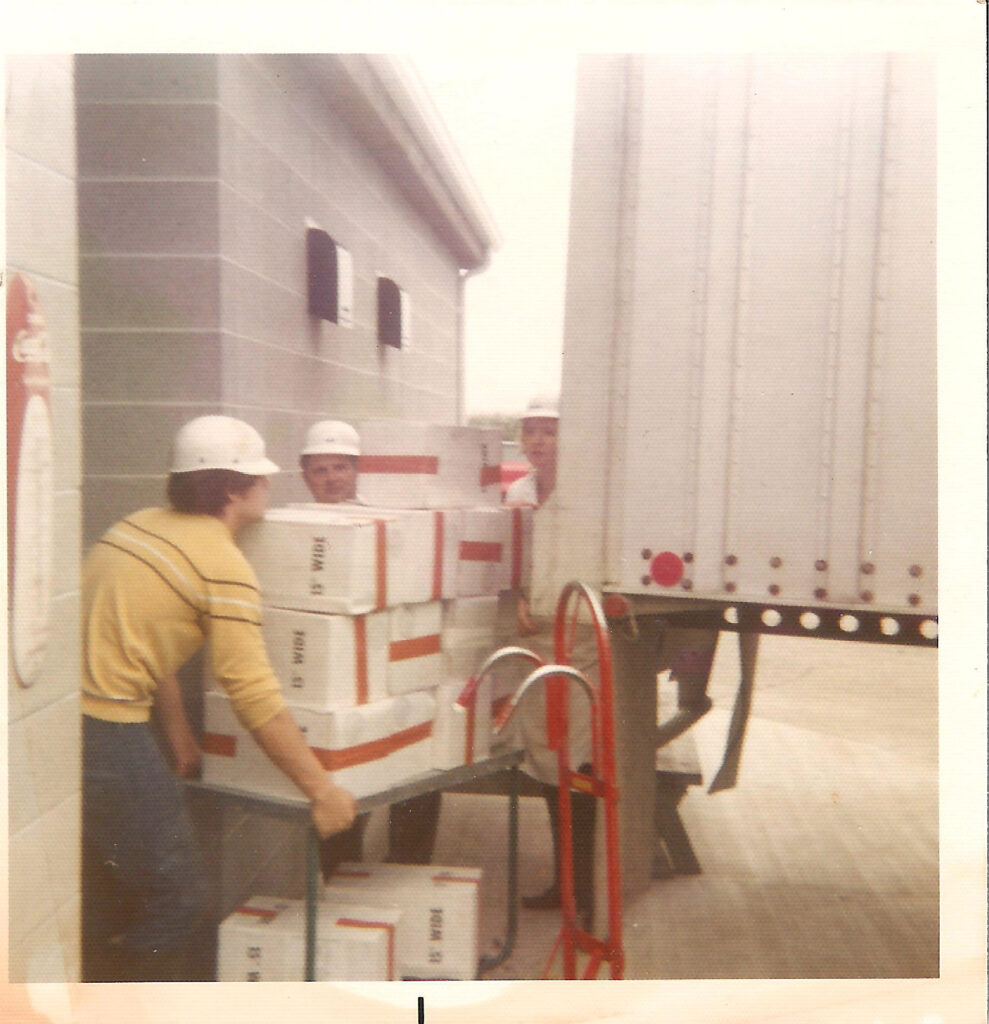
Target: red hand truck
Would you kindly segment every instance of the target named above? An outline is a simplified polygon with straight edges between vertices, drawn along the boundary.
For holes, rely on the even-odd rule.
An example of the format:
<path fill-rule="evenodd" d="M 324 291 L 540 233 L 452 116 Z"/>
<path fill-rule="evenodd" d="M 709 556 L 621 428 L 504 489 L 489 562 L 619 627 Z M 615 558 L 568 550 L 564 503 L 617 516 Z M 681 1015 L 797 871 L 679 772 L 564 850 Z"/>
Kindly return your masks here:
<path fill-rule="evenodd" d="M 547 688 L 547 730 L 550 749 L 557 750 L 560 838 L 559 847 L 562 926 L 541 976 L 547 978 L 557 953 L 562 949 L 563 975 L 568 981 L 577 979 L 576 950 L 588 953 L 589 959 L 581 978 L 585 980 L 597 977 L 602 962 L 609 962 L 611 979 L 622 980 L 624 971 L 620 866 L 617 811 L 618 793 L 614 753 L 613 674 L 610 643 L 605 615 L 595 594 L 584 584 L 575 581 L 566 584 L 558 600 L 554 625 L 554 656 L 557 664 L 547 665 L 535 652 L 516 646 L 502 648 L 489 656 L 458 699 L 463 704 L 472 699 L 484 676 L 498 664 L 509 659 L 520 658 L 537 666 L 522 682 L 498 718 L 493 730 L 498 733 L 511 717 L 520 699 L 529 688 L 543 682 Z M 570 789 L 604 800 L 608 913 L 606 938 L 602 940 L 579 926 L 574 888 Z M 589 774 L 570 769 L 568 734 L 568 679 L 578 681 L 590 700 L 592 759 Z M 571 664 L 580 609 L 586 606 L 593 625 L 598 655 L 598 685 Z"/>

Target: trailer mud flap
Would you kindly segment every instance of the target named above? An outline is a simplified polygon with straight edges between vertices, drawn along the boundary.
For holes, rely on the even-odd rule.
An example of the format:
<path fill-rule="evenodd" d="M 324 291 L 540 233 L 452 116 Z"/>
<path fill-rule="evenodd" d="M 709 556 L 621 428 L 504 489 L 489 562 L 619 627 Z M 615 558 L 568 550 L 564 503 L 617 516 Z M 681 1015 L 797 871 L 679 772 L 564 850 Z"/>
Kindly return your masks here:
<path fill-rule="evenodd" d="M 738 768 L 748 720 L 750 715 L 759 637 L 758 633 L 739 633 L 740 679 L 726 741 L 722 762 L 708 790 L 709 795 L 736 786 Z"/>

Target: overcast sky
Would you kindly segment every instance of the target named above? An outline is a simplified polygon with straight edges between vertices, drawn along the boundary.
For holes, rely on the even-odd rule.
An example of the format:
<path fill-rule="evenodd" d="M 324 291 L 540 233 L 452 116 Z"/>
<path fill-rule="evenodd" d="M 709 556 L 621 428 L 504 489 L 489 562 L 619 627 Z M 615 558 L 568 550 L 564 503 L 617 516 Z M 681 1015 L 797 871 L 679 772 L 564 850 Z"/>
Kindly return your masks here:
<path fill-rule="evenodd" d="M 551 53 L 498 55 L 429 53 L 413 52 L 412 59 L 493 217 L 502 240 L 488 267 L 468 282 L 466 296 L 466 412 L 516 412 L 535 394 L 559 390 L 576 57 Z"/>

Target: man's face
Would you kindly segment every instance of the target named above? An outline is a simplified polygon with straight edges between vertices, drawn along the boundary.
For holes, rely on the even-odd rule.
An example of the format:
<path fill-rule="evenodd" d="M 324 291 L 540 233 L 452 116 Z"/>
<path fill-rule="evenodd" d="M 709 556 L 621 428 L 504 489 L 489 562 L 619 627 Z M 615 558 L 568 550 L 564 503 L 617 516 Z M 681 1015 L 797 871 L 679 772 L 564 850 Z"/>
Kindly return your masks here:
<path fill-rule="evenodd" d="M 521 430 L 521 443 L 524 455 L 538 473 L 555 467 L 556 456 L 558 420 L 551 418 L 530 418 L 522 421 Z"/>
<path fill-rule="evenodd" d="M 316 454 L 302 457 L 303 478 L 314 500 L 321 503 L 336 503 L 354 499 L 356 495 L 357 469 L 357 459 L 352 456 L 332 454 Z"/>

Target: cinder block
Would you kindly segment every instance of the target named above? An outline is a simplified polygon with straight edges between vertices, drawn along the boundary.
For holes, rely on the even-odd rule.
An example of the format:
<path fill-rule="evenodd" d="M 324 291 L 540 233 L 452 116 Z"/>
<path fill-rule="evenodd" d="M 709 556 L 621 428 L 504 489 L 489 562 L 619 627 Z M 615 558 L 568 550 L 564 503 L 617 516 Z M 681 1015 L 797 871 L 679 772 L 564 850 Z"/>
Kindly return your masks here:
<path fill-rule="evenodd" d="M 56 492 L 54 499 L 54 534 L 52 578 L 52 600 L 61 602 L 70 595 L 78 594 L 80 586 L 81 519 L 80 492 L 77 488 Z M 60 633 L 69 625 L 63 621 L 57 620 L 56 632 Z"/>
<path fill-rule="evenodd" d="M 64 980 L 69 983 L 81 981 L 81 896 L 77 893 L 73 898 L 56 908 L 56 917 L 60 947 L 66 976 Z"/>
<path fill-rule="evenodd" d="M 81 720 L 78 694 L 74 693 L 35 712 L 24 721 L 24 733 L 27 745 L 30 769 L 39 812 L 44 816 L 80 790 L 81 758 Z"/>
<path fill-rule="evenodd" d="M 218 328 L 220 315 L 219 260 L 214 257 L 166 257 L 158 258 L 134 256 L 109 257 L 84 254 L 80 261 L 80 296 L 81 322 L 83 329 L 115 328 L 131 330 L 173 328 Z"/>
<path fill-rule="evenodd" d="M 157 178 L 180 177 L 216 177 L 218 172 L 218 110 L 215 105 L 204 103 L 146 104 L 103 102 L 94 103 L 82 102 L 78 105 L 78 162 L 80 178 L 138 177 Z"/>
<path fill-rule="evenodd" d="M 80 393 L 79 388 L 59 387 L 51 391 L 51 407 L 55 476 L 54 485 L 60 493 L 80 487 L 82 467 Z"/>
<path fill-rule="evenodd" d="M 18 832 L 38 817 L 39 813 L 33 778 L 31 774 L 24 722 L 12 720 L 9 725 L 8 772 L 8 790 L 9 794 L 8 815 L 8 826 L 11 834 Z M 10 686 L 17 686 L 16 682 L 11 679 Z M 9 710 L 12 716 L 15 710 L 12 705 Z"/>
<path fill-rule="evenodd" d="M 8 153 L 13 152 L 68 178 L 74 178 L 76 165 L 73 87 L 73 58 L 69 55 L 33 55 L 9 55 L 5 58 L 6 70 L 6 94 L 5 143 Z"/>
<path fill-rule="evenodd" d="M 258 204 L 246 201 L 229 188 L 222 188 L 219 193 L 220 247 L 222 254 L 235 264 L 293 292 L 297 292 L 304 282 L 305 268 L 305 226 L 301 218 L 292 218 L 292 222 L 285 224 L 268 204 Z"/>
<path fill-rule="evenodd" d="M 10 982 L 31 984 L 65 982 L 69 980 L 69 967 L 62 947 L 57 918 L 54 914 L 45 918 L 28 934 L 18 936 L 16 940 L 11 935 L 11 946 L 9 976 Z"/>
<path fill-rule="evenodd" d="M 162 460 L 161 473 L 117 479 L 89 479 L 83 497 L 83 548 L 84 552 L 114 523 L 127 514 L 138 509 L 166 504 L 165 492 L 166 462 Z"/>
<path fill-rule="evenodd" d="M 71 903 L 78 894 L 81 868 L 81 791 L 77 790 L 43 816 L 41 822 L 47 854 L 50 894 L 56 909 Z M 77 781 L 79 776 L 77 765 Z"/>
<path fill-rule="evenodd" d="M 38 681 L 24 690 L 12 682 L 12 714 L 14 700 L 21 716 L 32 715 L 43 708 L 78 692 L 80 667 L 78 561 L 74 574 L 76 590 L 53 596 L 50 612 L 50 627 L 47 652 Z"/>
<path fill-rule="evenodd" d="M 25 942 L 28 936 L 46 920 L 53 920 L 55 906 L 51 895 L 45 846 L 45 834 L 40 820 L 36 820 L 25 828 L 11 835 L 9 849 L 10 856 L 9 889 L 9 934 L 10 948 L 26 958 L 28 954 Z"/>
<path fill-rule="evenodd" d="M 83 426 L 86 442 L 84 453 L 86 475 L 167 475 L 172 439 L 178 428 L 188 420 L 200 414 L 217 411 L 213 408 L 129 405 L 89 405 L 83 409 Z M 155 504 L 160 504 L 165 500 L 163 483 Z"/>
<path fill-rule="evenodd" d="M 220 221 L 218 187 L 216 181 L 86 181 L 80 182 L 78 193 L 80 237 L 86 252 L 111 254 L 144 253 L 214 256 L 220 250 Z"/>
<path fill-rule="evenodd" d="M 29 274 L 52 278 L 70 285 L 78 281 L 76 233 L 74 227 L 76 216 L 76 185 L 72 178 L 51 170 L 8 150 L 6 157 L 6 244 L 8 260 Z"/>
<path fill-rule="evenodd" d="M 80 100 L 123 100 L 128 101 L 144 99 L 172 101 L 191 100 L 213 100 L 217 98 L 217 56 L 210 54 L 168 54 L 142 53 L 138 54 L 80 54 L 75 57 L 76 93 Z"/>
<path fill-rule="evenodd" d="M 83 387 L 87 402 L 128 401 L 218 402 L 221 397 L 223 335 L 214 330 L 199 332 L 113 332 L 87 331 L 83 337 L 85 356 L 83 367 Z"/>

